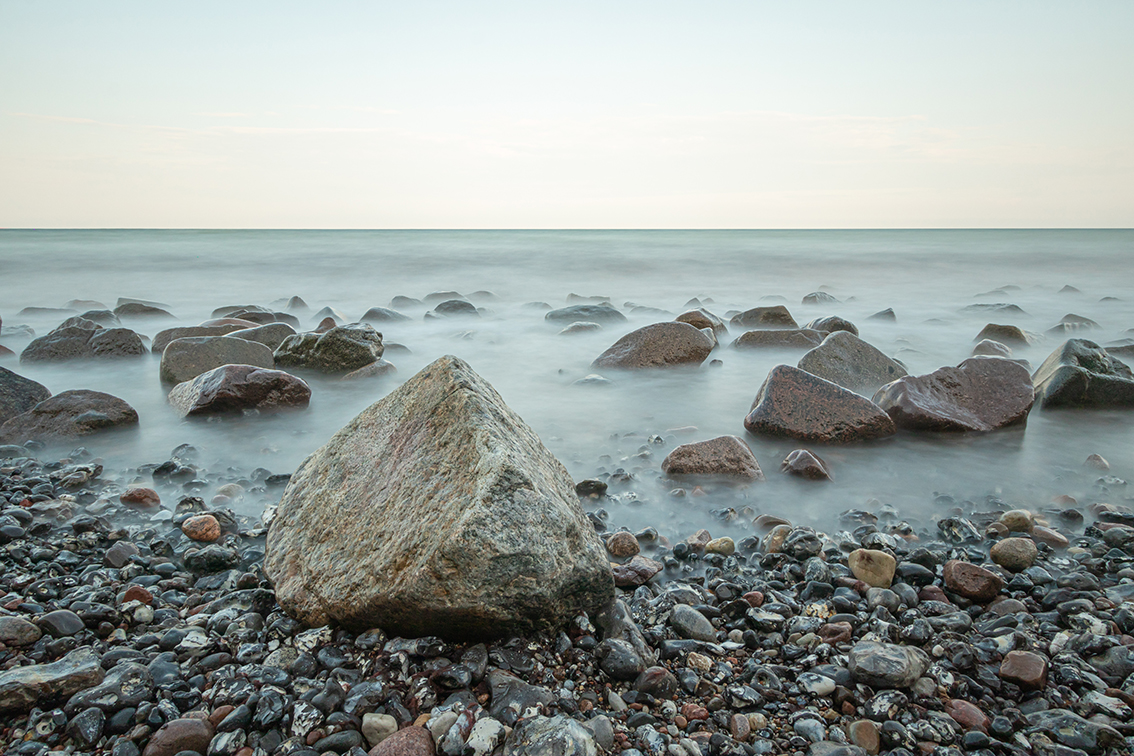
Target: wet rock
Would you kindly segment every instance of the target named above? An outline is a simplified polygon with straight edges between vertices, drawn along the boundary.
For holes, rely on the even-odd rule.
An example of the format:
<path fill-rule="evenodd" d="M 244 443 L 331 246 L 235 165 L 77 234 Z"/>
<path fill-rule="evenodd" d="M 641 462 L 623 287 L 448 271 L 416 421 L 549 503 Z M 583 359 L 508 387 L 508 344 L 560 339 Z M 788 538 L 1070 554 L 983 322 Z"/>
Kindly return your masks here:
<path fill-rule="evenodd" d="M 181 525 L 182 532 L 191 540 L 210 543 L 219 539 L 221 535 L 221 527 L 216 518 L 211 514 L 202 514 L 187 518 Z"/>
<path fill-rule="evenodd" d="M 786 307 L 781 304 L 769 307 L 759 307 L 750 309 L 738 314 L 731 318 L 730 325 L 741 328 L 752 329 L 799 329 L 798 324 L 790 314 Z"/>
<path fill-rule="evenodd" d="M 825 461 L 817 455 L 807 449 L 796 449 L 789 453 L 781 463 L 781 472 L 812 480 L 832 480 L 832 475 Z"/>
<path fill-rule="evenodd" d="M 227 334 L 232 337 L 256 342 L 262 344 L 274 352 L 284 340 L 297 334 L 296 329 L 287 323 L 273 322 L 255 328 L 235 330 Z"/>
<path fill-rule="evenodd" d="M 848 556 L 848 564 L 855 577 L 868 585 L 883 588 L 889 588 L 893 580 L 897 564 L 896 559 L 891 555 L 883 551 L 866 549 L 857 549 Z"/>
<path fill-rule="evenodd" d="M 529 717 L 539 713 L 553 702 L 554 697 L 551 692 L 538 686 L 529 684 L 512 674 L 501 670 L 495 669 L 488 673 L 486 680 L 491 698 L 489 709 L 490 715 L 508 725 L 514 725 L 518 719 Z"/>
<path fill-rule="evenodd" d="M 20 617 L 14 616 L 0 616 L 0 642 L 8 646 L 25 646 L 33 644 L 40 639 L 42 632 L 36 625 Z"/>
<path fill-rule="evenodd" d="M 683 638 L 698 640 L 712 643 L 716 642 L 716 632 L 709 620 L 694 608 L 685 604 L 676 604 L 671 611 L 668 620 L 671 627 Z"/>
<path fill-rule="evenodd" d="M 1007 345 L 1028 346 L 1037 341 L 1034 337 L 1015 326 L 1009 325 L 987 324 L 973 341 L 979 342 L 987 339 Z"/>
<path fill-rule="evenodd" d="M 325 373 L 348 373 L 370 364 L 382 357 L 384 350 L 381 334 L 367 324 L 353 324 L 334 327 L 322 333 L 304 333 L 288 337 L 275 351 L 275 363 L 281 367 L 292 367 L 313 370 Z"/>
<path fill-rule="evenodd" d="M 119 499 L 121 503 L 134 507 L 145 508 L 150 508 L 160 505 L 161 501 L 159 494 L 154 490 L 150 488 L 138 487 L 128 489 L 120 495 Z"/>
<path fill-rule="evenodd" d="M 1122 748 L 1125 742 L 1121 734 L 1113 728 L 1107 725 L 1086 720 L 1070 711 L 1056 708 L 1044 711 L 1039 711 L 1026 716 L 1027 723 L 1031 731 L 1050 733 L 1057 742 L 1069 748 L 1079 749 L 1093 755 L 1102 753 L 1109 748 Z"/>
<path fill-rule="evenodd" d="M 663 565 L 659 562 L 637 554 L 628 563 L 620 565 L 612 564 L 611 568 L 615 585 L 621 588 L 642 586 L 663 569 Z"/>
<path fill-rule="evenodd" d="M 743 440 L 735 436 L 722 436 L 710 440 L 677 446 L 663 461 L 662 470 L 668 475 L 714 475 L 734 477 L 752 480 L 765 480 L 764 475 L 749 447 Z"/>
<path fill-rule="evenodd" d="M 178 384 L 169 392 L 168 400 L 180 417 L 188 417 L 256 410 L 264 412 L 307 407 L 312 392 L 306 382 L 285 372 L 242 364 L 229 364 L 214 369 Z"/>
<path fill-rule="evenodd" d="M 626 322 L 626 316 L 608 303 L 595 303 L 593 304 L 578 304 L 550 311 L 545 314 L 545 319 L 549 321 L 566 323 L 583 322 L 593 322 L 601 324 L 609 324 Z"/>
<path fill-rule="evenodd" d="M 1010 347 L 997 341 L 989 339 L 985 339 L 978 342 L 974 347 L 972 354 L 974 356 L 988 356 L 1008 359 L 1012 357 L 1012 351 Z"/>
<path fill-rule="evenodd" d="M 558 335 L 574 335 L 601 330 L 602 326 L 598 323 L 590 322 L 580 322 L 572 323 L 558 332 Z"/>
<path fill-rule="evenodd" d="M 607 549 L 610 554 L 618 558 L 625 558 L 632 557 L 640 552 L 640 547 L 638 542 L 634 535 L 627 531 L 619 531 L 611 536 L 606 543 Z"/>
<path fill-rule="evenodd" d="M 0 426 L 7 420 L 31 410 L 39 403 L 49 398 L 52 394 L 47 388 L 35 381 L 26 378 L 4 368 L 0 367 Z"/>
<path fill-rule="evenodd" d="M 173 315 L 165 309 L 153 303 L 148 303 L 139 301 L 121 302 L 113 311 L 115 315 L 121 318 L 142 318 L 165 319 L 174 319 Z"/>
<path fill-rule="evenodd" d="M 360 318 L 360 322 L 369 323 L 404 322 L 412 320 L 411 318 L 395 310 L 381 307 L 372 307 Z"/>
<path fill-rule="evenodd" d="M 595 650 L 595 656 L 600 660 L 600 668 L 610 677 L 615 680 L 622 681 L 636 680 L 646 669 L 646 663 L 636 651 L 632 644 L 626 640 L 607 638 L 601 642 Z"/>
<path fill-rule="evenodd" d="M 1081 339 L 1071 339 L 1057 349 L 1042 363 L 1033 376 L 1036 400 L 1043 408 L 1068 407 L 1134 407 L 1134 373 L 1122 362 L 1112 357 L 1096 343 Z"/>
<path fill-rule="evenodd" d="M 604 548 L 583 513 L 568 473 L 496 392 L 463 361 L 446 356 L 429 365 L 397 390 L 359 415 L 303 463 L 290 480 L 268 534 L 264 572 L 275 585 L 279 604 L 303 621 L 320 626 L 329 620 L 360 629 L 379 627 L 405 636 L 486 637 L 555 626 L 583 611 L 596 611 L 611 599 L 614 587 Z"/>
<path fill-rule="evenodd" d="M 554 717 L 535 717 L 521 722 L 507 739 L 504 746 L 504 756 L 546 756 L 550 754 L 557 756 L 598 756 L 598 750 L 592 734 L 578 722 L 563 715 Z"/>
<path fill-rule="evenodd" d="M 94 706 L 110 714 L 127 707 L 135 707 L 151 698 L 154 688 L 151 673 L 147 667 L 138 663 L 123 661 L 114 666 L 100 683 L 94 687 L 90 687 L 72 696 L 65 706 L 65 711 L 70 714 Z"/>
<path fill-rule="evenodd" d="M 262 344 L 228 336 L 201 336 L 179 338 L 169 343 L 162 354 L 159 370 L 161 380 L 167 384 L 178 384 L 225 365 L 244 365 L 272 369 L 274 363 L 271 350 Z"/>
<path fill-rule="evenodd" d="M 718 317 L 704 308 L 697 308 L 683 313 L 675 318 L 676 322 L 686 323 L 699 330 L 708 328 L 718 335 L 723 335 L 727 333 L 727 328 L 724 322 Z"/>
<path fill-rule="evenodd" d="M 857 326 L 845 319 L 837 316 L 828 316 L 815 319 L 805 324 L 804 328 L 819 331 L 826 334 L 830 334 L 841 331 L 848 332 L 858 337 L 859 333 Z"/>
<path fill-rule="evenodd" d="M 739 349 L 811 349 L 822 343 L 824 336 L 821 332 L 804 329 L 771 329 L 746 331 L 733 341 L 732 346 Z"/>
<path fill-rule="evenodd" d="M 1035 563 L 1038 553 L 1037 547 L 1031 539 L 1015 537 L 1013 538 L 1006 538 L 994 544 L 990 550 L 990 555 L 993 561 L 1012 572 L 1022 572 L 1030 567 Z"/>
<path fill-rule="evenodd" d="M 969 358 L 956 367 L 944 367 L 928 375 L 904 377 L 880 389 L 874 397 L 874 402 L 883 408 L 899 427 L 917 430 L 986 432 L 1025 421 L 1034 400 L 1034 393 L 1026 369 L 1014 362 L 996 358 Z"/>
<path fill-rule="evenodd" d="M 848 667 L 856 681 L 878 688 L 907 688 L 925 673 L 929 665 L 929 656 L 920 648 L 868 641 L 861 641 L 853 647 L 848 655 Z"/>
<path fill-rule="evenodd" d="M 821 344 L 805 354 L 798 363 L 799 368 L 850 390 L 858 392 L 871 393 L 882 386 L 907 375 L 904 367 L 852 333 L 842 330 L 829 334 Z"/>
<path fill-rule="evenodd" d="M 780 365 L 773 368 L 762 386 L 744 423 L 747 430 L 758 435 L 794 438 L 809 442 L 826 443 L 849 443 L 874 439 L 891 435 L 896 431 L 893 422 L 887 414 L 870 401 L 830 382 L 791 366 Z"/>
<path fill-rule="evenodd" d="M 0 428 L 0 443 L 22 443 L 30 439 L 49 441 L 60 441 L 86 436 L 108 430 L 136 426 L 138 422 L 137 412 L 121 399 L 101 392 L 86 390 L 74 390 L 63 392 L 41 402 L 31 410 L 8 420 Z"/>
<path fill-rule="evenodd" d="M 61 609 L 44 614 L 37 618 L 37 623 L 42 630 L 54 637 L 58 638 L 76 635 L 84 629 L 84 622 L 76 613 L 66 609 Z"/>
<path fill-rule="evenodd" d="M 213 725 L 207 719 L 189 718 L 177 718 L 163 724 L 151 738 L 142 752 L 142 756 L 174 756 L 185 751 L 195 752 L 199 754 L 205 754 L 215 733 Z"/>
<path fill-rule="evenodd" d="M 960 699 L 952 699 L 946 702 L 945 708 L 950 717 L 959 724 L 967 731 L 976 730 L 986 732 L 991 721 L 985 712 L 978 706 L 968 701 Z"/>
<path fill-rule="evenodd" d="M 997 596 L 1004 585 L 1003 579 L 997 574 L 977 565 L 956 560 L 951 560 L 945 563 L 943 571 L 944 584 L 946 589 L 969 599 L 983 603 L 987 603 Z"/>
<path fill-rule="evenodd" d="M 164 330 L 157 333 L 153 338 L 151 346 L 151 351 L 156 354 L 161 354 L 169 343 L 177 339 L 189 337 L 220 336 L 243 330 L 248 330 L 247 326 L 254 325 L 250 323 L 229 323 L 225 324 L 177 327 Z"/>
<path fill-rule="evenodd" d="M 633 369 L 671 367 L 681 365 L 700 365 L 713 349 L 713 342 L 703 333 L 687 323 L 668 322 L 652 324 L 636 330 L 622 337 L 604 352 L 591 364 L 595 368 Z"/>
<path fill-rule="evenodd" d="M 24 711 L 52 700 L 66 697 L 99 684 L 105 677 L 97 655 L 89 648 L 83 647 L 69 653 L 59 661 L 14 668 L 0 674 L 0 712 L 15 710 Z"/>
<path fill-rule="evenodd" d="M 131 330 L 123 328 L 106 329 L 90 321 L 84 321 L 84 325 L 74 325 L 62 326 L 41 337 L 33 340 L 23 351 L 20 356 L 21 363 L 41 363 L 80 360 L 126 358 L 144 355 L 147 351 L 140 336 Z"/>

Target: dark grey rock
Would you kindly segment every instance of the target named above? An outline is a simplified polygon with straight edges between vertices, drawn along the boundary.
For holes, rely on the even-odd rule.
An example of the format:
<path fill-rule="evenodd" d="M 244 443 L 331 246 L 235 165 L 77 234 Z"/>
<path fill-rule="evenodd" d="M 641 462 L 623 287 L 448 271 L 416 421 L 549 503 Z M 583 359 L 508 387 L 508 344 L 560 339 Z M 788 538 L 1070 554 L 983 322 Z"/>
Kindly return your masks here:
<path fill-rule="evenodd" d="M 382 335 L 367 324 L 356 323 L 332 328 L 324 333 L 304 333 L 286 338 L 275 351 L 276 364 L 281 367 L 294 367 L 328 373 L 347 373 L 371 364 L 383 356 Z"/>
<path fill-rule="evenodd" d="M 105 393 L 87 390 L 75 390 L 63 392 L 39 403 L 31 410 L 8 420 L 0 428 L 0 442 L 20 444 L 30 439 L 50 441 L 65 440 L 89 435 L 111 429 L 132 427 L 138 424 L 138 413 L 124 401 Z"/>
<path fill-rule="evenodd" d="M 0 425 L 13 417 L 29 411 L 37 404 L 49 398 L 52 394 L 47 388 L 37 382 L 19 375 L 0 366 Z"/>
<path fill-rule="evenodd" d="M 1082 339 L 1071 339 L 1058 348 L 1041 364 L 1032 377 L 1037 403 L 1043 408 L 1068 407 L 1134 407 L 1134 374 L 1128 366 L 1111 356 L 1096 343 Z"/>

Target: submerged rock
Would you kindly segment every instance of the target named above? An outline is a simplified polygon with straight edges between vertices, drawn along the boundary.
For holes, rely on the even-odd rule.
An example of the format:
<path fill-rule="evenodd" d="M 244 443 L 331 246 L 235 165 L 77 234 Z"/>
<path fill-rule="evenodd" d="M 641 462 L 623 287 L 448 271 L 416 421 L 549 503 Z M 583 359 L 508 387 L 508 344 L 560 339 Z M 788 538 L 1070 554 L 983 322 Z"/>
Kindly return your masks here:
<path fill-rule="evenodd" d="M 221 366 L 175 386 L 168 397 L 170 403 L 181 417 L 233 412 L 253 409 L 262 411 L 306 407 L 310 400 L 311 390 L 303 380 L 285 372 L 248 365 L 232 365 Z"/>
<path fill-rule="evenodd" d="M 1027 369 L 1013 361 L 989 357 L 974 357 L 966 360 L 956 367 L 944 367 L 928 375 L 904 377 L 881 388 L 874 396 L 874 401 L 885 410 L 899 427 L 917 430 L 986 432 L 1025 421 L 1034 401 L 1034 395 Z"/>
<path fill-rule="evenodd" d="M 224 324 L 176 327 L 160 331 L 154 336 L 151 346 L 151 351 L 156 354 L 161 354 L 169 343 L 179 338 L 206 336 L 222 336 L 237 331 L 246 330 L 254 324 L 247 322 L 232 322 Z"/>
<path fill-rule="evenodd" d="M 592 363 L 592 367 L 603 368 L 632 369 L 669 367 L 681 365 L 699 365 L 707 358 L 713 347 L 713 341 L 698 329 L 686 323 L 666 322 L 653 324 L 633 331 L 619 339 Z"/>
<path fill-rule="evenodd" d="M 810 349 L 822 343 L 824 336 L 822 332 L 805 329 L 778 329 L 776 330 L 750 330 L 740 335 L 732 344 L 733 348 L 746 349 Z"/>
<path fill-rule="evenodd" d="M 704 308 L 700 308 L 682 313 L 675 318 L 676 322 L 688 323 L 699 330 L 709 328 L 719 335 L 727 334 L 727 328 L 724 322 L 718 317 Z"/>
<path fill-rule="evenodd" d="M 31 410 L 8 420 L 0 428 L 0 441 L 7 443 L 22 443 L 30 439 L 49 441 L 72 439 L 112 429 L 138 425 L 138 413 L 128 404 L 119 398 L 100 392 L 88 390 L 72 390 L 63 392 L 41 402 Z"/>
<path fill-rule="evenodd" d="M 35 363 L 93 359 L 110 359 L 141 356 L 147 352 L 140 336 L 133 331 L 125 328 L 104 328 L 90 320 L 72 319 L 65 324 L 45 335 L 35 339 L 24 349 L 20 356 L 21 363 Z"/>
<path fill-rule="evenodd" d="M 262 344 L 229 336 L 182 337 L 171 342 L 162 353 L 159 371 L 161 380 L 168 384 L 176 384 L 190 380 L 204 373 L 225 365 L 233 364 L 248 365 L 264 368 L 272 368 L 274 364 L 271 350 Z"/>
<path fill-rule="evenodd" d="M 780 364 L 772 369 L 759 391 L 751 409 L 744 422 L 745 428 L 754 434 L 793 438 L 816 443 L 849 443 L 874 439 L 892 435 L 895 431 L 894 423 L 884 411 L 872 402 L 835 384 L 794 367 Z"/>
<path fill-rule="evenodd" d="M 799 329 L 799 326 L 785 306 L 781 305 L 753 308 L 740 313 L 731 318 L 730 325 L 742 328 L 777 329 Z"/>
<path fill-rule="evenodd" d="M 831 480 L 832 476 L 827 463 L 817 455 L 807 449 L 797 449 L 790 452 L 781 463 L 781 472 L 812 480 Z"/>
<path fill-rule="evenodd" d="M 604 324 L 627 322 L 625 315 L 608 303 L 596 303 L 594 304 L 578 304 L 550 311 L 545 314 L 545 319 L 549 321 L 570 323 L 577 322 L 592 322 Z"/>
<path fill-rule="evenodd" d="M 817 318 L 807 323 L 803 328 L 819 331 L 823 333 L 829 334 L 841 331 L 846 331 L 856 336 L 860 335 L 857 326 L 845 319 L 837 316 L 826 316 L 828 317 Z"/>
<path fill-rule="evenodd" d="M 675 448 L 662 462 L 662 470 L 669 475 L 715 475 L 735 477 L 751 480 L 765 480 L 764 476 L 755 457 L 746 443 L 736 436 L 727 435 L 705 441 L 681 445 Z"/>
<path fill-rule="evenodd" d="M 799 368 L 853 391 L 872 392 L 884 385 L 908 374 L 903 366 L 849 331 L 840 330 L 829 334 L 820 345 L 806 353 L 797 364 Z"/>
<path fill-rule="evenodd" d="M 275 585 L 279 604 L 302 621 L 315 625 L 333 621 L 352 628 L 380 627 L 408 637 L 432 634 L 455 638 L 495 636 L 558 625 L 582 611 L 596 611 L 613 598 L 613 581 L 604 548 L 584 515 L 568 473 L 487 382 L 456 357 L 442 357 L 354 419 L 300 466 L 286 489 L 268 535 L 264 572 Z"/>
<path fill-rule="evenodd" d="M 328 373 L 347 373 L 371 364 L 382 357 L 384 350 L 382 335 L 366 323 L 332 327 L 323 333 L 304 333 L 286 338 L 274 352 L 277 366 L 302 368 Z"/>
<path fill-rule="evenodd" d="M 1032 377 L 1037 401 L 1041 407 L 1134 407 L 1134 374 L 1128 366 L 1114 358 L 1095 342 L 1081 339 L 1071 339 L 1056 350 L 1041 364 Z"/>
<path fill-rule="evenodd" d="M 4 368 L 0 367 L 0 424 L 16 416 L 32 410 L 38 403 L 50 398 L 51 393 L 47 388 L 37 382 Z"/>
<path fill-rule="evenodd" d="M 1006 345 L 1027 346 L 1032 344 L 1037 340 L 1034 336 L 1013 325 L 987 324 L 980 332 L 974 340 L 976 343 L 987 339 L 999 342 Z"/>
<path fill-rule="evenodd" d="M 372 307 L 360 318 L 360 322 L 369 323 L 402 322 L 411 320 L 410 317 L 391 309 L 380 307 Z"/>
<path fill-rule="evenodd" d="M 228 334 L 229 336 L 259 343 L 274 351 L 286 338 L 297 334 L 296 329 L 287 323 L 279 322 L 273 322 L 255 328 L 236 330 Z"/>

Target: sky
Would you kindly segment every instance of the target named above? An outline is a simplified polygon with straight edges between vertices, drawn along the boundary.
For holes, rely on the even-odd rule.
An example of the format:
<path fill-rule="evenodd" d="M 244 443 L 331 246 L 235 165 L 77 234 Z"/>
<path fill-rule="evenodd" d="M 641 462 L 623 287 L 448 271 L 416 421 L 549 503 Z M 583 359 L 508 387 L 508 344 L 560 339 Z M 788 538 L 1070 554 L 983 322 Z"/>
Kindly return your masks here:
<path fill-rule="evenodd" d="M 0 0 L 0 228 L 825 228 L 1134 227 L 1134 2 L 1115 2 L 665 2 L 239 2 L 178 3 Z"/>

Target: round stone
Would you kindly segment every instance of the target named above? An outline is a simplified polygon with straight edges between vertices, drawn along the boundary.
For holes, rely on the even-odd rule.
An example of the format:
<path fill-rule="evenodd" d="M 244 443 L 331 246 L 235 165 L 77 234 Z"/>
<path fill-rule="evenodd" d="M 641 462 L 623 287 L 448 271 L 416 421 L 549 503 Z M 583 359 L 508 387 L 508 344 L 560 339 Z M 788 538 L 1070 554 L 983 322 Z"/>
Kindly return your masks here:
<path fill-rule="evenodd" d="M 891 585 L 897 565 L 896 558 L 880 550 L 864 549 L 857 549 L 848 556 L 848 565 L 856 578 L 873 587 L 887 588 Z"/>
<path fill-rule="evenodd" d="M 220 538 L 221 530 L 218 520 L 212 514 L 203 514 L 187 518 L 182 524 L 181 528 L 183 533 L 192 540 L 203 542 L 213 542 Z"/>
<path fill-rule="evenodd" d="M 1035 544 L 1031 539 L 1019 537 L 1013 537 L 1004 539 L 993 545 L 990 551 L 990 556 L 995 563 L 1013 572 L 1021 572 L 1031 567 L 1035 562 L 1038 554 L 1038 550 Z"/>

